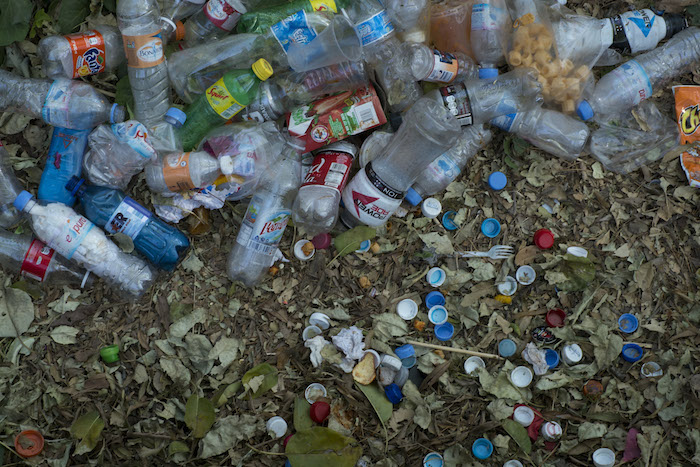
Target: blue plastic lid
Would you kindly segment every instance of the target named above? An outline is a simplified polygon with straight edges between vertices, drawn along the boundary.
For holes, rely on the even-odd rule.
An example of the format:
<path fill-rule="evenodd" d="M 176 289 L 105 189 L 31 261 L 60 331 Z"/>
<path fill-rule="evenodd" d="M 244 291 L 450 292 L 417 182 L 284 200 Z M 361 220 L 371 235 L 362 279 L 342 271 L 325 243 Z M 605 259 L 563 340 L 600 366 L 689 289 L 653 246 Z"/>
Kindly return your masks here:
<path fill-rule="evenodd" d="M 416 206 L 421 203 L 423 199 L 413 188 L 409 188 L 406 193 L 404 199 L 407 202 L 413 206 Z"/>
<path fill-rule="evenodd" d="M 403 358 L 401 360 L 402 366 L 407 369 L 409 369 L 415 366 L 417 362 L 417 358 L 414 356 L 409 356 L 411 357 Z"/>
<path fill-rule="evenodd" d="M 371 244 L 370 240 L 365 240 L 361 242 L 360 246 L 355 252 L 361 253 L 369 251 Z"/>
<path fill-rule="evenodd" d="M 628 343 L 623 345 L 622 352 L 622 357 L 627 361 L 633 363 L 640 360 L 643 356 L 643 349 L 639 345 L 632 343 Z"/>
<path fill-rule="evenodd" d="M 494 448 L 493 444 L 485 438 L 479 438 L 475 440 L 472 446 L 472 452 L 475 457 L 482 460 L 488 458 L 492 455 Z"/>
<path fill-rule="evenodd" d="M 436 452 L 432 452 L 425 456 L 423 460 L 423 467 L 443 467 L 444 463 L 443 456 Z"/>
<path fill-rule="evenodd" d="M 498 220 L 494 218 L 487 218 L 482 222 L 481 227 L 481 231 L 486 237 L 493 238 L 499 235 L 501 231 L 501 226 Z"/>
<path fill-rule="evenodd" d="M 631 333 L 635 332 L 638 328 L 638 320 L 633 314 L 627 313 L 623 313 L 618 320 L 619 329 L 625 333 Z"/>
<path fill-rule="evenodd" d="M 503 189 L 507 184 L 507 178 L 505 174 L 499 171 L 491 173 L 488 179 L 488 183 L 490 188 L 495 191 L 499 191 Z"/>
<path fill-rule="evenodd" d="M 594 112 L 590 104 L 584 99 L 577 107 L 576 111 L 578 115 L 581 120 L 586 121 L 590 120 L 594 116 Z"/>
<path fill-rule="evenodd" d="M 446 322 L 440 325 L 436 325 L 434 329 L 434 333 L 437 339 L 441 341 L 447 341 L 453 337 L 454 333 L 454 327 L 450 322 Z"/>
<path fill-rule="evenodd" d="M 498 345 L 498 352 L 500 356 L 506 358 L 511 356 L 515 354 L 517 347 L 514 341 L 506 338 L 501 340 Z"/>
<path fill-rule="evenodd" d="M 500 71 L 496 68 L 480 68 L 479 71 L 479 79 L 489 79 L 498 77 Z"/>
<path fill-rule="evenodd" d="M 546 362 L 549 366 L 550 369 L 556 368 L 558 366 L 560 359 L 558 352 L 556 350 L 547 348 L 549 349 L 544 349 L 545 353 L 545 358 Z"/>
<path fill-rule="evenodd" d="M 405 359 L 415 355 L 415 351 L 414 347 L 410 344 L 406 344 L 404 345 L 399 347 L 394 350 L 395 354 L 401 359 Z"/>
<path fill-rule="evenodd" d="M 183 111 L 176 107 L 172 107 L 168 109 L 165 115 L 165 121 L 174 126 L 179 128 L 185 123 L 187 116 Z"/>
<path fill-rule="evenodd" d="M 284 467 L 292 467 L 290 461 L 287 459 L 285 463 Z"/>
<path fill-rule="evenodd" d="M 425 304 L 428 309 L 432 308 L 433 306 L 440 305 L 444 306 L 446 302 L 444 295 L 438 291 L 432 291 L 426 295 L 425 300 Z"/>
<path fill-rule="evenodd" d="M 27 191 L 23 191 L 14 199 L 13 205 L 17 210 L 22 211 L 29 201 L 33 199 L 33 195 Z"/>
<path fill-rule="evenodd" d="M 85 179 L 74 176 L 72 176 L 70 180 L 66 183 L 65 189 L 71 193 L 71 196 L 75 196 L 81 186 L 83 186 L 85 182 Z"/>
<path fill-rule="evenodd" d="M 442 217 L 442 223 L 444 228 L 449 231 L 453 231 L 458 229 L 458 225 L 453 221 L 457 213 L 454 211 L 446 211 Z"/>
<path fill-rule="evenodd" d="M 398 385 L 393 383 L 383 388 L 385 389 L 385 393 L 388 399 L 392 404 L 396 404 L 400 403 L 403 398 L 403 395 Z"/>

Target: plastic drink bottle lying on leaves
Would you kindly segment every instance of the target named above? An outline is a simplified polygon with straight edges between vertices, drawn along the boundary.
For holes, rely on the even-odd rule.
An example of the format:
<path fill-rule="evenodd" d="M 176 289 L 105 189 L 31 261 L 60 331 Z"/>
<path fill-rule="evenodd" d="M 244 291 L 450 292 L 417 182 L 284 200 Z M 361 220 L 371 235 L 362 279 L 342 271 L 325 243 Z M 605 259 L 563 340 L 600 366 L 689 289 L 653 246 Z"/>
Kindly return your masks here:
<path fill-rule="evenodd" d="M 471 58 L 458 52 L 454 54 L 441 52 L 430 48 L 420 43 L 414 43 L 404 42 L 397 52 L 396 59 L 397 73 L 401 76 L 406 76 L 415 80 L 447 84 L 455 81 L 459 82 L 477 78 L 479 73 L 475 64 Z"/>
<path fill-rule="evenodd" d="M 501 40 L 504 35 L 503 31 L 509 19 L 505 3 L 501 0 L 485 0 L 473 5 L 471 20 L 471 37 L 473 53 L 480 66 L 479 78 L 484 79 L 493 78 L 498 75 L 498 67 L 505 62 Z"/>
<path fill-rule="evenodd" d="M 261 0 L 208 0 L 202 9 L 191 17 L 185 24 L 185 44 L 190 47 L 228 35 L 236 26 L 242 14 L 255 7 L 263 1 Z"/>
<path fill-rule="evenodd" d="M 146 180 L 149 189 L 155 193 L 163 194 L 179 192 L 210 186 L 221 174 L 220 165 L 216 158 L 204 151 L 184 153 L 173 153 L 160 158 L 156 163 L 148 165 L 145 170 Z"/>
<path fill-rule="evenodd" d="M 338 13 L 342 8 L 346 8 L 351 2 L 351 0 L 292 0 L 283 2 L 272 2 L 273 6 L 266 6 L 270 3 L 265 2 L 262 8 L 256 8 L 252 11 L 243 14 L 240 19 L 237 30 L 240 33 L 251 33 L 260 34 L 266 32 L 270 27 L 301 10 L 307 13 L 317 12 Z"/>
<path fill-rule="evenodd" d="M 20 214 L 13 205 L 14 200 L 22 190 L 22 188 L 14 173 L 10 160 L 10 156 L 0 141 L 0 227 L 5 228 L 10 228 L 19 222 L 21 218 Z"/>
<path fill-rule="evenodd" d="M 64 186 L 72 176 L 81 176 L 83 158 L 88 141 L 90 130 L 72 130 L 60 128 L 54 128 L 48 155 L 39 186 L 37 196 L 40 201 L 49 202 L 59 202 L 72 207 L 76 200 Z"/>

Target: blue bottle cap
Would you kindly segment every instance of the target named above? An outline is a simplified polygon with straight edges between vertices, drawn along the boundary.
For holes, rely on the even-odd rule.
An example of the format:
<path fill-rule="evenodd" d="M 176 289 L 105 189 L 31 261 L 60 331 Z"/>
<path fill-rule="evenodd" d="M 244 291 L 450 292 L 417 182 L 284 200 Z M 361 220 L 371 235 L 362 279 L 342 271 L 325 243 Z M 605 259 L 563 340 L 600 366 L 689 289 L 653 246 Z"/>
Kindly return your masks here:
<path fill-rule="evenodd" d="M 285 463 L 284 467 L 292 467 L 290 461 L 287 459 Z"/>
<path fill-rule="evenodd" d="M 618 320 L 619 329 L 625 333 L 631 333 L 635 332 L 638 328 L 638 320 L 633 314 L 627 313 L 623 313 Z"/>
<path fill-rule="evenodd" d="M 489 238 L 493 238 L 499 235 L 501 231 L 501 226 L 498 220 L 494 218 L 487 218 L 482 222 L 481 227 L 481 231 L 485 236 Z"/>
<path fill-rule="evenodd" d="M 444 460 L 442 455 L 436 452 L 433 452 L 426 455 L 423 460 L 423 467 L 443 467 L 444 463 Z"/>
<path fill-rule="evenodd" d="M 423 199 L 413 188 L 409 188 L 406 193 L 404 199 L 407 202 L 413 206 L 416 206 L 421 203 Z"/>
<path fill-rule="evenodd" d="M 13 205 L 18 211 L 22 211 L 29 201 L 33 199 L 33 195 L 27 191 L 23 191 L 14 199 Z"/>
<path fill-rule="evenodd" d="M 425 304 L 428 309 L 432 308 L 434 306 L 439 305 L 444 306 L 446 302 L 444 295 L 438 291 L 432 291 L 426 295 L 425 300 Z"/>
<path fill-rule="evenodd" d="M 415 356 L 415 351 L 414 347 L 410 344 L 406 344 L 404 345 L 399 347 L 394 350 L 394 352 L 396 356 L 403 360 L 412 356 Z"/>
<path fill-rule="evenodd" d="M 166 113 L 164 118 L 166 122 L 177 128 L 183 126 L 186 120 L 187 116 L 183 111 L 175 107 L 170 107 Z"/>
<path fill-rule="evenodd" d="M 488 458 L 492 455 L 494 448 L 493 444 L 485 438 L 479 438 L 475 440 L 472 446 L 472 452 L 475 457 L 482 460 Z"/>
<path fill-rule="evenodd" d="M 453 337 L 454 333 L 454 327 L 450 322 L 446 322 L 440 325 L 436 325 L 434 329 L 434 333 L 436 337 L 439 341 L 447 341 Z"/>
<path fill-rule="evenodd" d="M 590 120 L 594 116 L 594 112 L 591 106 L 588 101 L 584 100 L 577 106 L 577 114 L 581 120 L 586 121 Z"/>
<path fill-rule="evenodd" d="M 488 183 L 490 188 L 495 191 L 499 191 L 503 189 L 507 184 L 507 178 L 505 174 L 499 171 L 491 173 L 488 179 Z"/>
<path fill-rule="evenodd" d="M 560 360 L 558 352 L 556 350 L 547 348 L 549 349 L 544 349 L 545 353 L 545 358 L 546 362 L 549 366 L 550 369 L 556 368 L 558 365 Z"/>
<path fill-rule="evenodd" d="M 73 175 L 64 188 L 71 193 L 71 196 L 75 196 L 76 194 L 85 183 L 84 179 L 74 176 Z"/>
<path fill-rule="evenodd" d="M 124 122 L 126 116 L 126 112 L 124 107 L 116 103 L 111 106 L 110 112 L 110 123 L 115 124 Z"/>
<path fill-rule="evenodd" d="M 500 71 L 496 68 L 480 68 L 479 71 L 479 79 L 490 79 L 498 77 Z"/>
<path fill-rule="evenodd" d="M 505 338 L 501 340 L 498 345 L 498 352 L 500 356 L 506 358 L 511 356 L 515 354 L 517 348 L 516 344 L 513 340 Z"/>
<path fill-rule="evenodd" d="M 392 404 L 396 404 L 400 403 L 403 398 L 403 395 L 398 385 L 393 383 L 385 387 L 385 393 L 388 399 Z"/>
<path fill-rule="evenodd" d="M 643 356 L 643 349 L 639 345 L 632 343 L 628 343 L 623 345 L 622 352 L 622 357 L 627 361 L 633 363 L 640 360 Z"/>
<path fill-rule="evenodd" d="M 370 240 L 365 240 L 361 242 L 360 246 L 355 252 L 359 253 L 363 253 L 369 251 L 371 244 Z"/>
<path fill-rule="evenodd" d="M 404 368 L 409 369 L 415 366 L 417 362 L 417 358 L 414 356 L 409 356 L 411 357 L 403 358 L 401 359 L 402 365 Z"/>
<path fill-rule="evenodd" d="M 454 211 L 448 211 L 444 213 L 442 219 L 442 223 L 444 228 L 449 231 L 453 231 L 458 229 L 458 225 L 453 221 L 457 213 Z"/>

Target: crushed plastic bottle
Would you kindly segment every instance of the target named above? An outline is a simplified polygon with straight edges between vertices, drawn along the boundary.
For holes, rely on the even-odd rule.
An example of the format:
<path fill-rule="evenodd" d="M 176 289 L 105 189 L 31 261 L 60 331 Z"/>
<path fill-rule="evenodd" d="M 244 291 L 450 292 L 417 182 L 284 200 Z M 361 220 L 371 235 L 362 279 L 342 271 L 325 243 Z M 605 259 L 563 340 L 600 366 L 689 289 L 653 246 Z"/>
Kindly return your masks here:
<path fill-rule="evenodd" d="M 117 104 L 110 104 L 107 99 L 89 84 L 62 78 L 53 81 L 41 79 L 24 78 L 0 69 L 0 111 L 11 111 L 42 119 L 51 126 L 80 130 L 93 128 L 98 125 L 105 122 L 115 123 L 124 121 L 125 113 L 125 108 Z"/>
<path fill-rule="evenodd" d="M 471 20 L 471 33 L 472 49 L 475 57 L 480 66 L 478 78 L 485 79 L 495 78 L 498 74 L 498 67 L 505 63 L 501 41 L 509 18 L 507 9 L 503 0 L 486 0 L 473 5 Z"/>
<path fill-rule="evenodd" d="M 14 200 L 22 190 L 22 188 L 15 174 L 10 161 L 10 156 L 0 140 L 0 227 L 5 228 L 10 228 L 19 222 L 21 218 L 20 214 L 13 205 Z"/>
<path fill-rule="evenodd" d="M 169 154 L 159 159 L 156 163 L 148 165 L 145 170 L 146 181 L 149 189 L 155 193 L 165 194 L 185 191 L 210 186 L 221 174 L 220 165 L 216 158 L 203 151 L 197 152 L 177 153 Z"/>
<path fill-rule="evenodd" d="M 348 6 L 352 0 L 292 0 L 285 2 L 273 2 L 272 6 L 265 5 L 264 7 L 255 9 L 242 15 L 239 21 L 237 33 L 247 33 L 262 34 L 267 32 L 272 26 L 301 11 L 308 13 L 319 12 L 335 14 Z"/>
<path fill-rule="evenodd" d="M 414 80 L 445 84 L 453 82 L 459 82 L 478 78 L 479 72 L 476 65 L 472 59 L 464 54 L 457 52 L 453 54 L 430 48 L 421 43 L 409 42 L 403 42 L 396 54 L 395 64 L 398 68 L 397 73 L 402 77 L 407 77 Z"/>
<path fill-rule="evenodd" d="M 261 0 L 208 0 L 204 8 L 194 15 L 186 22 L 185 29 L 185 44 L 190 47 L 209 41 L 221 38 L 230 33 L 236 26 L 242 14 L 255 7 L 263 1 Z"/>
<path fill-rule="evenodd" d="M 37 193 L 37 199 L 44 202 L 56 202 L 65 204 L 72 207 L 76 199 L 65 189 L 65 185 L 72 176 L 81 176 L 83 159 L 91 130 L 73 130 L 56 127 L 53 132 L 48 155 Z"/>

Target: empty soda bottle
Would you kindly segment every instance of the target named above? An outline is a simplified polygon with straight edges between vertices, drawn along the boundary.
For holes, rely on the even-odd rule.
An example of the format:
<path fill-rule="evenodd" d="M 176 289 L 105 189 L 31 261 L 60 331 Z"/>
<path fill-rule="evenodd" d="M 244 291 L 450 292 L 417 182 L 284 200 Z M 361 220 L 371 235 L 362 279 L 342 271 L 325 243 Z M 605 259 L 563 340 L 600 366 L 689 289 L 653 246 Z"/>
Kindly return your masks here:
<path fill-rule="evenodd" d="M 73 130 L 61 128 L 54 128 L 46 162 L 38 189 L 37 198 L 41 201 L 62 203 L 73 207 L 76 198 L 65 188 L 65 184 L 74 176 L 81 176 L 83 159 L 91 130 Z"/>
<path fill-rule="evenodd" d="M 498 74 L 498 67 L 505 63 L 501 39 L 504 35 L 504 31 L 509 19 L 508 12 L 503 0 L 486 0 L 473 5 L 471 20 L 471 32 L 472 50 L 480 66 L 478 78 L 485 79 L 495 78 Z"/>
<path fill-rule="evenodd" d="M 397 72 L 402 76 L 408 77 L 418 81 L 423 81 L 446 84 L 455 81 L 459 82 L 478 78 L 479 71 L 473 60 L 464 54 L 458 53 L 452 54 L 432 49 L 420 43 L 403 42 L 396 55 L 395 64 L 398 68 Z"/>
<path fill-rule="evenodd" d="M 149 189 L 155 193 L 165 194 L 185 191 L 210 186 L 221 174 L 220 165 L 216 158 L 205 152 L 199 152 L 177 153 L 169 154 L 159 159 L 156 163 L 148 165 L 145 170 L 146 181 Z"/>
<path fill-rule="evenodd" d="M 0 140 L 0 227 L 5 228 L 9 228 L 20 222 L 20 213 L 14 208 L 13 204 L 14 200 L 23 189 L 16 177 L 10 161 L 10 156 Z"/>
<path fill-rule="evenodd" d="M 240 17 L 249 10 L 256 7 L 263 0 L 208 0 L 204 6 L 186 22 L 185 29 L 185 43 L 189 47 L 208 41 L 220 38 L 229 34 L 238 23 Z"/>
<path fill-rule="evenodd" d="M 147 209 L 119 190 L 85 184 L 85 180 L 74 176 L 65 187 L 69 191 L 80 199 L 81 210 L 89 220 L 101 227 L 109 234 L 122 233 L 130 237 L 133 241 L 135 249 L 154 265 L 167 271 L 174 270 L 179 261 L 184 257 L 189 247 L 189 242 L 186 236 L 177 229 L 167 224 L 156 217 Z"/>
<path fill-rule="evenodd" d="M 91 129 L 102 123 L 107 122 L 115 123 L 124 121 L 125 113 L 125 108 L 117 104 L 110 104 L 107 99 L 89 84 L 62 78 L 53 81 L 41 79 L 24 78 L 0 69 L 0 111 L 8 110 L 42 119 L 51 126 L 73 129 Z"/>
<path fill-rule="evenodd" d="M 169 40 L 180 41 L 184 39 L 186 30 L 182 20 L 187 19 L 202 9 L 207 0 L 166 0 L 162 3 L 163 25 L 164 38 L 166 36 Z"/>

